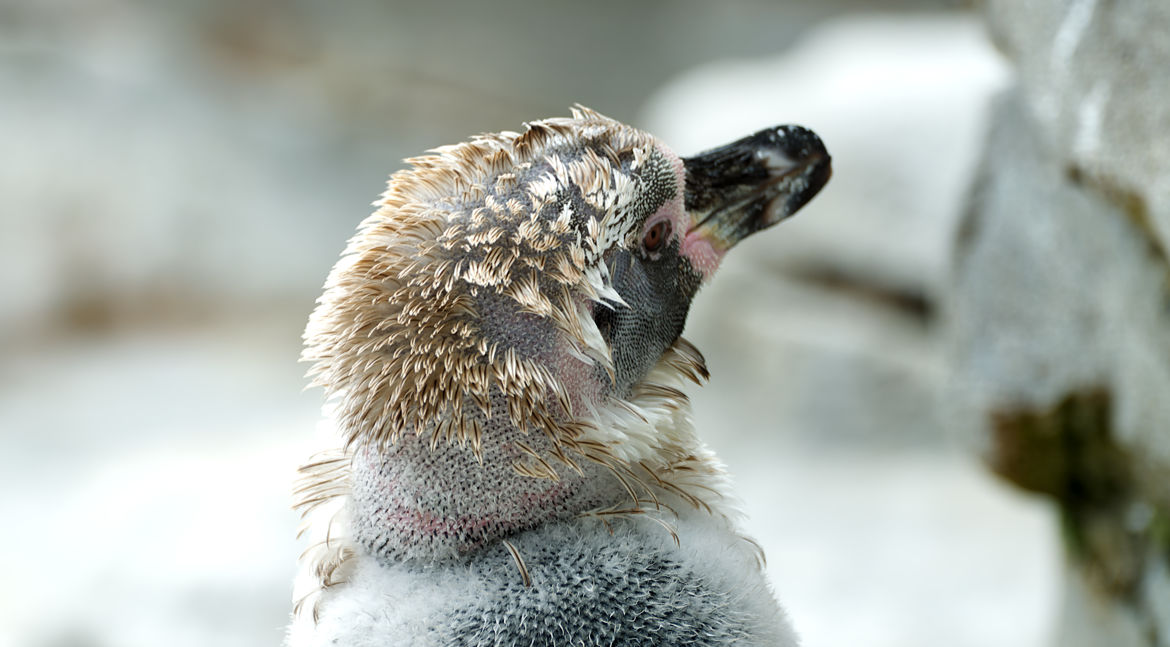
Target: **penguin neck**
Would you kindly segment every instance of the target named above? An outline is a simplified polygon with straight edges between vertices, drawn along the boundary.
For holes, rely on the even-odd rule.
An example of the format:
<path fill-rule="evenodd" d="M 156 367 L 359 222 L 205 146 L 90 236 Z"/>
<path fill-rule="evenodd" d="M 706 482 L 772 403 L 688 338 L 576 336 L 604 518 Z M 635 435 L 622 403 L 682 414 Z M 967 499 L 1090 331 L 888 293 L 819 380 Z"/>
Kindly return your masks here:
<path fill-rule="evenodd" d="M 355 543 L 379 559 L 389 562 L 413 561 L 436 562 L 460 560 L 511 535 L 551 521 L 573 517 L 590 510 L 618 503 L 626 493 L 605 467 L 586 460 L 579 461 L 580 473 L 554 461 L 558 479 L 529 477 L 519 474 L 512 466 L 525 456 L 516 445 L 518 441 L 547 457 L 552 442 L 539 431 L 525 433 L 493 417 L 482 432 L 479 458 L 468 444 L 438 442 L 433 448 L 429 437 L 406 434 L 387 446 L 368 444 L 355 446 L 351 476 L 350 516 Z"/>

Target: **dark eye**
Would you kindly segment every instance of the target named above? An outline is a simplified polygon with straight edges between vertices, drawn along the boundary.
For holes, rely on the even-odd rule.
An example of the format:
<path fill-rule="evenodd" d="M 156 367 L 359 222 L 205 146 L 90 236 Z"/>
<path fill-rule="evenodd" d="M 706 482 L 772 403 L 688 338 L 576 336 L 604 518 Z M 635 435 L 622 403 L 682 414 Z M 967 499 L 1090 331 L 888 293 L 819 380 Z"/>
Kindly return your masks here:
<path fill-rule="evenodd" d="M 643 244 L 645 250 L 651 252 L 657 251 L 670 236 L 671 232 L 671 222 L 668 220 L 661 220 L 654 224 L 644 233 Z"/>

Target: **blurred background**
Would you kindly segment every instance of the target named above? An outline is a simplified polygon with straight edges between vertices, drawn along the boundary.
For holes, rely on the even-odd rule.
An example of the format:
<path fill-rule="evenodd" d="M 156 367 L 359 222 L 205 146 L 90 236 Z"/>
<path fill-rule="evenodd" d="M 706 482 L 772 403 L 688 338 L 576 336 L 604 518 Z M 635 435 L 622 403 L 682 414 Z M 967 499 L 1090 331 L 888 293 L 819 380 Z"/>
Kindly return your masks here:
<path fill-rule="evenodd" d="M 318 444 L 319 391 L 304 391 L 298 337 L 327 271 L 401 159 L 478 132 L 519 128 L 524 120 L 563 115 L 575 101 L 654 133 L 685 155 L 777 123 L 800 123 L 820 133 L 834 157 L 835 179 L 796 219 L 741 246 L 694 305 L 688 335 L 707 355 L 714 379 L 693 393 L 698 428 L 735 475 L 753 535 L 764 545 L 777 593 L 806 645 L 1037 647 L 1048 643 L 1060 598 L 1061 549 L 1054 506 L 1004 485 L 980 462 L 979 436 L 954 432 L 946 392 L 953 380 L 943 330 L 954 243 L 989 127 L 991 100 L 1012 77 L 970 6 L 948 0 L 670 1 L 573 3 L 358 1 L 341 4 L 300 1 L 4 0 L 0 7 L 0 515 L 0 647 L 111 647 L 280 645 L 298 552 L 290 493 L 294 469 Z"/>

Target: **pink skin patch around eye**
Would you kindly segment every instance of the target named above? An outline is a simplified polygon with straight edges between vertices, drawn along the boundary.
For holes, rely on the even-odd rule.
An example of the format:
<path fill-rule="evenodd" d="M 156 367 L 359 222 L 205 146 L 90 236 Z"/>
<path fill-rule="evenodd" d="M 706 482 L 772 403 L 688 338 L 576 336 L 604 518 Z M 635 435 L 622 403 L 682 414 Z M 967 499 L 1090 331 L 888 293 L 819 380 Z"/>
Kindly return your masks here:
<path fill-rule="evenodd" d="M 707 281 L 719 266 L 725 252 L 716 249 L 708 239 L 702 236 L 700 232 L 691 228 L 693 224 L 690 217 L 686 212 L 682 187 L 685 187 L 685 167 L 681 158 L 660 142 L 657 147 L 671 163 L 674 169 L 680 190 L 676 196 L 662 205 L 656 213 L 646 220 L 643 233 L 656 222 L 663 219 L 669 219 L 672 223 L 673 236 L 681 237 L 680 252 L 702 276 L 703 282 Z"/>

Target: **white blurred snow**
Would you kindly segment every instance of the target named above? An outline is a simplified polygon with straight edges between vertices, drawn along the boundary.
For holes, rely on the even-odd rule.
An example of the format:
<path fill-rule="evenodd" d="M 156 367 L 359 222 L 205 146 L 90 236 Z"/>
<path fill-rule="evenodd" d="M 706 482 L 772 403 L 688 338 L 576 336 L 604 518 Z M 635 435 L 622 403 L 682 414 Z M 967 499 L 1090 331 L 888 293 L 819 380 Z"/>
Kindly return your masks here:
<path fill-rule="evenodd" d="M 53 347 L 10 348 L 0 368 L 0 516 L 6 520 L 0 564 L 7 585 L 0 588 L 0 645 L 18 647 L 114 646 L 127 647 L 279 644 L 289 609 L 297 545 L 293 538 L 296 520 L 289 506 L 293 470 L 311 452 L 319 397 L 302 391 L 298 328 L 265 320 L 244 324 L 223 324 L 187 330 L 135 330 L 98 343 L 86 338 Z"/>

